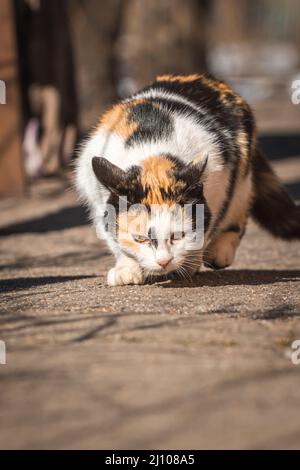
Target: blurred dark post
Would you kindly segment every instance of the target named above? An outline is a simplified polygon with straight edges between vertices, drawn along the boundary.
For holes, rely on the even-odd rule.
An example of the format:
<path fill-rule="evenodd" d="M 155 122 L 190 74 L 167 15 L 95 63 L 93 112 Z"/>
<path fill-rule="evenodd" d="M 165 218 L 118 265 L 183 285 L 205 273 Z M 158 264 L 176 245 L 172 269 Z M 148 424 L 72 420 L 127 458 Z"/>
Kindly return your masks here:
<path fill-rule="evenodd" d="M 25 179 L 22 165 L 21 150 L 20 102 L 15 37 L 15 31 L 14 18 L 11 0 L 1 0 L 0 5 L 0 79 L 6 84 L 6 96 L 2 96 L 1 102 L 7 102 L 0 105 L 0 196 L 9 195 L 21 195 L 25 187 Z M 2 94 L 5 92 L 2 85 Z"/>
<path fill-rule="evenodd" d="M 132 77 L 137 88 L 145 85 L 154 80 L 157 74 L 171 73 L 175 74 L 180 73 L 186 74 L 206 71 L 206 22 L 208 2 L 201 0 L 166 0 L 162 1 L 156 0 L 131 0 L 126 3 L 125 15 L 122 28 L 122 33 L 118 43 L 119 55 L 125 71 L 128 77 Z"/>
<path fill-rule="evenodd" d="M 115 45 L 119 32 L 123 8 L 127 1 L 119 0 L 100 1 L 96 0 L 72 0 L 67 3 L 70 17 L 72 41 L 74 50 L 79 112 L 79 127 L 83 132 L 95 125 L 100 115 L 111 103 L 117 99 L 117 73 L 115 49 Z"/>

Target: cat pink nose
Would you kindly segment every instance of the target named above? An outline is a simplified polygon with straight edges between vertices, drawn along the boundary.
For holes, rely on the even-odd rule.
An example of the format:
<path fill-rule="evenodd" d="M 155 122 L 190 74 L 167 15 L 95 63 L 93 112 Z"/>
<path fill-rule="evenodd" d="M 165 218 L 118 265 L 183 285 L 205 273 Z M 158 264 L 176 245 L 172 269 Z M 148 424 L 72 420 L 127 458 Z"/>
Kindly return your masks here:
<path fill-rule="evenodd" d="M 164 268 L 166 268 L 170 262 L 173 258 L 169 258 L 167 259 L 162 259 L 158 261 L 157 261 L 160 266 Z"/>

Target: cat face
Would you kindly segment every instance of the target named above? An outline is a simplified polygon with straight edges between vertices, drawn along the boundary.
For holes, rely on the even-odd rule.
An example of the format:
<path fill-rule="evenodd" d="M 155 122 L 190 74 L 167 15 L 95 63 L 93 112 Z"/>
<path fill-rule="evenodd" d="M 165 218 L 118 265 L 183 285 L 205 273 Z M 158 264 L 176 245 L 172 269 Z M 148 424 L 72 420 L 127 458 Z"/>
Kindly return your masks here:
<path fill-rule="evenodd" d="M 208 222 L 208 211 L 203 194 L 203 178 L 206 162 L 186 165 L 177 159 L 169 156 L 159 156 L 149 158 L 142 162 L 140 167 L 134 166 L 124 171 L 112 164 L 104 158 L 94 157 L 93 162 L 94 172 L 100 183 L 111 192 L 106 205 L 115 209 L 115 229 L 113 237 L 122 252 L 132 258 L 136 259 L 146 274 L 163 275 L 175 270 L 192 269 L 196 253 L 201 253 L 204 237 L 205 226 Z"/>
<path fill-rule="evenodd" d="M 177 270 L 184 265 L 186 266 L 191 265 L 192 261 L 189 261 L 189 256 L 197 251 L 201 250 L 203 243 L 203 229 L 201 232 L 200 221 L 198 233 L 195 234 L 192 208 L 178 205 L 171 206 L 167 205 L 153 205 L 150 210 L 141 205 L 141 208 L 130 208 L 128 213 L 124 212 L 119 214 L 117 218 L 117 229 L 116 238 L 122 251 L 129 256 L 135 258 L 143 268 L 146 273 L 155 275 L 166 274 L 172 271 Z"/>

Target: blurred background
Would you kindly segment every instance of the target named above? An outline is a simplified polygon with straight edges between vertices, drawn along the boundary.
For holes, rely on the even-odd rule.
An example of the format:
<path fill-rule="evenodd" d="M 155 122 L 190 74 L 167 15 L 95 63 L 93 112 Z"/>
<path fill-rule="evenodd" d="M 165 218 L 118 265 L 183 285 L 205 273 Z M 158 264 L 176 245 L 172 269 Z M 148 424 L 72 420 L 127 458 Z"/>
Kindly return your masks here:
<path fill-rule="evenodd" d="M 297 0 L 52 0 L 0 0 L 0 78 L 6 84 L 6 104 L 0 104 L 0 196 L 17 196 L 29 194 L 35 181 L 52 176 L 68 180 L 70 162 L 74 157 L 74 149 L 109 104 L 129 95 L 153 80 L 158 73 L 191 73 L 207 71 L 230 82 L 252 105 L 256 114 L 261 145 L 271 158 L 300 155 L 300 104 L 292 104 L 293 83 L 300 78 L 300 4 Z"/>

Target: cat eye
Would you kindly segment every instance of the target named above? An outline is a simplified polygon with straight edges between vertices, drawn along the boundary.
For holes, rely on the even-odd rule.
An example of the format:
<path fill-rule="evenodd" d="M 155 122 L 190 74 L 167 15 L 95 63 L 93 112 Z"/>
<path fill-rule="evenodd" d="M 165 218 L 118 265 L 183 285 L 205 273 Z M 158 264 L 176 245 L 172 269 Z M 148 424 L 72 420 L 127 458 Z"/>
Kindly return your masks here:
<path fill-rule="evenodd" d="M 138 243 L 150 243 L 150 241 L 148 237 L 146 236 L 141 235 L 137 234 L 133 234 L 132 236 L 134 240 Z"/>
<path fill-rule="evenodd" d="M 170 237 L 170 240 L 171 244 L 176 243 L 176 242 L 181 240 L 183 237 L 184 239 L 185 233 L 180 231 L 178 232 L 173 232 Z"/>

